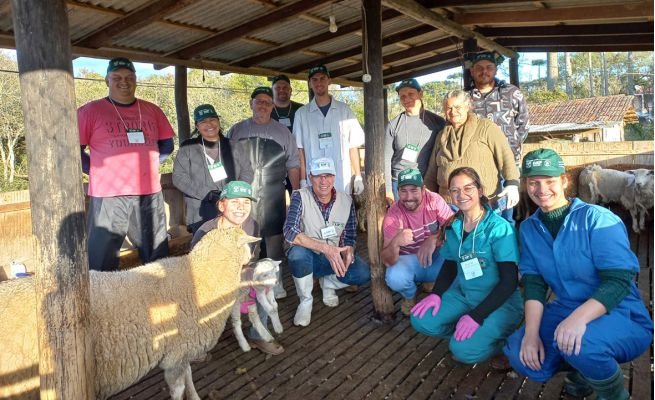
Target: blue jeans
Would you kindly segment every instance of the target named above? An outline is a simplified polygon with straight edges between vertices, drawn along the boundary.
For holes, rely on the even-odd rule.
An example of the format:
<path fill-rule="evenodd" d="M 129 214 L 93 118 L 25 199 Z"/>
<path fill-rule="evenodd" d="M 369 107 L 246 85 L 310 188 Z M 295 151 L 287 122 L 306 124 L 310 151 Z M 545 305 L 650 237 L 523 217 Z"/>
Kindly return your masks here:
<path fill-rule="evenodd" d="M 312 274 L 317 278 L 335 274 L 327 258 L 322 254 L 318 254 L 307 248 L 300 246 L 292 246 L 288 253 L 288 264 L 293 277 L 300 278 Z M 341 282 L 348 285 L 359 285 L 364 284 L 370 281 L 370 267 L 358 256 L 356 256 L 353 264 L 348 267 L 346 274 L 342 277 L 336 277 Z"/>
<path fill-rule="evenodd" d="M 397 179 L 393 179 L 391 180 L 392 192 L 394 197 L 394 201 L 398 201 L 399 197 L 398 190 L 398 183 Z"/>
<path fill-rule="evenodd" d="M 419 265 L 419 261 L 417 255 L 413 254 L 409 255 L 400 255 L 396 263 L 386 269 L 385 278 L 388 287 L 392 290 L 398 292 L 405 298 L 414 298 L 417 289 L 416 284 L 419 282 L 435 282 L 437 276 L 444 262 L 444 258 L 439 255 L 438 251 L 435 251 L 432 256 L 432 264 L 424 268 Z"/>

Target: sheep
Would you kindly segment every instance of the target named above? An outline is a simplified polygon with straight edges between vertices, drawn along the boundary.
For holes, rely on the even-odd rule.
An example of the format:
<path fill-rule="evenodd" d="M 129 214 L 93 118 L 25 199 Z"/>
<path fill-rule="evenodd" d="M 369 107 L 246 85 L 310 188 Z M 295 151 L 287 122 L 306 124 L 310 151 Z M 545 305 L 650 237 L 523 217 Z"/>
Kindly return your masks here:
<path fill-rule="evenodd" d="M 279 269 L 280 261 L 275 261 L 269 258 L 264 258 L 248 266 L 243 268 L 241 275 L 242 286 L 237 300 L 232 311 L 231 318 L 235 336 L 242 350 L 247 353 L 251 349 L 243 333 L 241 323 L 241 314 L 247 314 L 251 323 L 264 341 L 272 341 L 273 337 L 265 326 L 261 322 L 257 309 L 257 305 L 254 299 L 260 304 L 271 319 L 274 330 L 277 334 L 283 333 L 283 329 L 278 312 L 278 306 L 274 296 L 272 288 L 277 284 L 277 273 Z"/>
<path fill-rule="evenodd" d="M 216 345 L 237 297 L 242 266 L 250 260 L 250 250 L 247 244 L 258 240 L 245 234 L 240 228 L 211 230 L 188 255 L 163 259 L 130 270 L 110 272 L 90 271 L 90 334 L 94 343 L 96 399 L 104 399 L 132 385 L 158 365 L 163 370 L 172 400 L 182 400 L 184 392 L 187 399 L 199 400 L 193 384 L 189 361 L 204 355 Z M 0 352 L 0 398 L 18 395 L 38 397 L 39 376 L 38 369 L 39 360 L 36 321 L 35 278 L 24 278 L 0 284 L 0 332 L 3 348 Z M 217 264 L 222 268 L 220 273 L 216 272 Z"/>
<path fill-rule="evenodd" d="M 638 216 L 638 226 L 639 230 L 644 230 L 646 217 L 649 209 L 653 208 L 654 186 L 654 174 L 652 169 L 641 169 L 627 170 L 626 172 L 634 176 L 635 180 L 634 192 L 635 214 L 631 213 L 633 220 L 633 230 Z"/>
<path fill-rule="evenodd" d="M 585 201 L 595 204 L 601 203 L 605 204 L 613 202 L 618 203 L 624 207 L 630 214 L 632 218 L 632 228 L 635 233 L 639 233 L 644 228 L 645 222 L 645 216 L 647 208 L 642 204 L 640 198 L 644 196 L 644 202 L 652 204 L 652 194 L 650 196 L 640 194 L 641 189 L 637 187 L 636 178 L 635 173 L 610 169 L 604 169 L 597 165 L 591 165 L 582 170 L 579 177 L 579 185 L 578 190 L 580 198 Z M 648 190 L 648 175 L 638 171 L 639 178 L 645 188 L 644 190 Z M 652 193 L 652 175 L 650 178 L 651 182 L 650 189 Z"/>

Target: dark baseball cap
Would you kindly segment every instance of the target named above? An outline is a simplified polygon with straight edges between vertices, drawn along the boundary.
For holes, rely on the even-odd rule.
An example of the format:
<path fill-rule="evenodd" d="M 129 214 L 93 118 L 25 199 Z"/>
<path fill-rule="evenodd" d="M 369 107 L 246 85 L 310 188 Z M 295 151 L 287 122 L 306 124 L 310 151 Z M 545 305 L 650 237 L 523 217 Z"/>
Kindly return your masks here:
<path fill-rule="evenodd" d="M 504 57 L 500 54 L 496 52 L 480 52 L 469 55 L 469 59 L 471 63 L 471 66 L 480 61 L 485 60 L 493 63 L 497 65 L 502 64 Z"/>
<path fill-rule="evenodd" d="M 308 75 L 308 79 L 311 79 L 312 76 L 318 73 L 322 73 L 326 75 L 328 77 L 330 77 L 329 71 L 325 65 L 318 65 L 309 69 Z"/>
<path fill-rule="evenodd" d="M 402 81 L 397 85 L 396 90 L 398 92 L 403 88 L 411 88 L 415 89 L 420 92 L 422 89 L 420 85 L 416 79 L 412 78 L 411 79 L 407 79 Z"/>
<path fill-rule="evenodd" d="M 207 118 L 220 118 L 220 117 L 213 106 L 209 104 L 203 104 L 196 107 L 194 111 L 194 118 L 195 122 L 200 122 Z"/>
<path fill-rule="evenodd" d="M 272 84 L 270 85 L 274 85 L 279 81 L 285 81 L 290 84 L 291 83 L 289 78 L 287 75 L 281 74 L 283 75 L 278 75 L 272 78 Z"/>
<path fill-rule="evenodd" d="M 115 71 L 119 69 L 125 68 L 130 70 L 135 73 L 135 68 L 133 64 L 129 59 L 122 57 L 118 57 L 110 60 L 107 69 L 107 73 Z"/>
<path fill-rule="evenodd" d="M 273 98 L 273 93 L 271 88 L 266 86 L 261 86 L 254 89 L 251 95 L 251 99 L 253 99 L 259 94 L 265 94 Z"/>

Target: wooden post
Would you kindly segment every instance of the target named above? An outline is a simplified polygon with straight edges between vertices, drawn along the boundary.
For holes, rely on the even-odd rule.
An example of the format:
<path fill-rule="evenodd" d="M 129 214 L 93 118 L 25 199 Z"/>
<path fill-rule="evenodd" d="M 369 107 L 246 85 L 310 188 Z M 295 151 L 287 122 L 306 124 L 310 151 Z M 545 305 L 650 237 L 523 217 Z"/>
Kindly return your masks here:
<path fill-rule="evenodd" d="M 510 83 L 518 87 L 520 87 L 519 76 L 519 67 L 518 58 L 510 58 L 509 63 L 509 65 Z"/>
<path fill-rule="evenodd" d="M 386 210 L 384 167 L 384 121 L 385 123 L 383 92 L 382 63 L 381 0 L 362 0 L 363 8 L 362 12 L 365 23 L 363 27 L 363 48 L 367 50 L 363 55 L 364 71 L 371 75 L 372 80 L 364 85 L 365 133 L 365 161 L 366 183 L 368 248 L 370 261 L 372 294 L 376 317 L 383 321 L 392 321 L 394 311 L 392 295 L 385 282 L 385 268 L 380 259 L 380 253 L 382 246 L 382 223 Z"/>
<path fill-rule="evenodd" d="M 175 66 L 175 86 L 174 91 L 178 130 L 178 137 L 180 145 L 185 140 L 190 138 L 190 125 L 187 88 L 187 68 L 184 66 Z"/>
<path fill-rule="evenodd" d="M 470 38 L 463 41 L 463 50 L 465 58 L 463 65 L 463 80 L 464 90 L 469 90 L 472 84 L 472 79 L 470 71 L 470 67 L 468 59 L 472 53 L 476 53 L 478 50 L 477 40 Z"/>
<path fill-rule="evenodd" d="M 89 325 L 89 278 L 85 228 L 84 197 L 82 186 L 80 152 L 68 20 L 65 0 L 12 0 L 12 8 L 29 162 L 29 182 L 33 231 L 38 243 L 36 274 L 37 324 L 38 328 L 40 361 L 39 366 L 41 399 L 95 399 L 95 370 L 93 346 Z M 28 314 L 35 310 L 21 310 Z"/>

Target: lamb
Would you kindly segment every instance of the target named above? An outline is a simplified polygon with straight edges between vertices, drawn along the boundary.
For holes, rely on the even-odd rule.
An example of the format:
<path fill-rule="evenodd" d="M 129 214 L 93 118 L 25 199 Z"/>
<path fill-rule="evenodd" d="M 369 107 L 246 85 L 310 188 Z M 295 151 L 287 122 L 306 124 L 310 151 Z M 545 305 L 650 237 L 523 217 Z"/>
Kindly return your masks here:
<path fill-rule="evenodd" d="M 211 230 L 188 255 L 168 258 L 126 271 L 106 272 L 90 271 L 90 333 L 94 342 L 96 398 L 104 399 L 128 387 L 143 377 L 156 366 L 162 367 L 172 400 L 181 400 L 186 393 L 186 399 L 200 399 L 193 385 L 189 361 L 204 355 L 216 345 L 237 297 L 242 266 L 250 260 L 250 250 L 247 244 L 258 240 L 247 235 L 239 228 Z M 0 332 L 3 348 L 0 352 L 0 398 L 18 395 L 38 398 L 38 366 L 39 360 L 36 321 L 35 278 L 23 278 L 0 284 Z M 217 264 L 221 266 L 221 274 L 216 273 Z"/>
<path fill-rule="evenodd" d="M 247 314 L 251 323 L 264 341 L 272 341 L 273 337 L 265 326 L 261 322 L 257 309 L 257 305 L 253 298 L 260 304 L 271 319 L 274 330 L 277 334 L 283 333 L 283 329 L 278 312 L 278 306 L 272 289 L 277 283 L 277 278 L 279 269 L 280 261 L 275 261 L 269 258 L 264 258 L 248 266 L 243 268 L 241 275 L 242 288 L 232 311 L 231 318 L 235 336 L 242 350 L 247 353 L 251 349 L 243 333 L 241 323 L 241 314 Z"/>
<path fill-rule="evenodd" d="M 582 170 L 579 177 L 578 188 L 579 197 L 583 200 L 594 204 L 615 202 L 621 204 L 625 209 L 629 211 L 632 218 L 632 228 L 636 233 L 640 233 L 640 219 L 645 219 L 645 214 L 644 207 L 637 199 L 639 189 L 637 187 L 635 174 L 627 172 L 610 169 L 604 169 L 597 165 L 591 165 Z M 642 181 L 647 182 L 647 175 L 639 174 Z M 641 227 L 643 230 L 643 223 Z"/>

